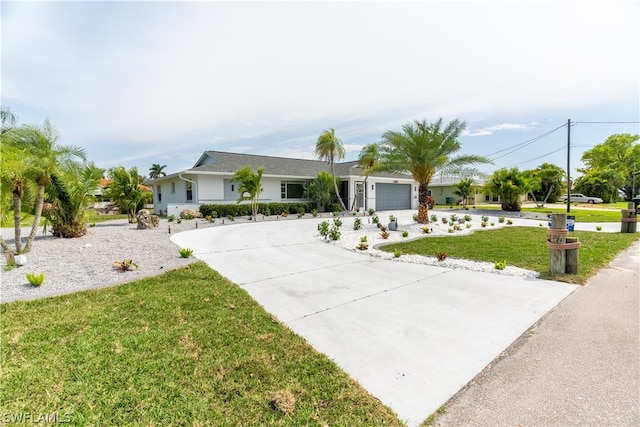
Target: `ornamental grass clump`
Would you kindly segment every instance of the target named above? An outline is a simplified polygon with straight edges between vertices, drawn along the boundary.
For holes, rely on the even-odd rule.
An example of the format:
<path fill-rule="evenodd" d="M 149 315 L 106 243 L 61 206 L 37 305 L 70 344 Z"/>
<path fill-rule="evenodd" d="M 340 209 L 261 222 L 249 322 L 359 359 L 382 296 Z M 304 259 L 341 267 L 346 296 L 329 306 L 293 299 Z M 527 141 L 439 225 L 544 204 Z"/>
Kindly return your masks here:
<path fill-rule="evenodd" d="M 36 275 L 35 273 L 31 272 L 27 273 L 26 272 L 26 277 L 29 282 L 32 286 L 38 287 L 42 285 L 44 281 L 45 277 L 45 276 L 44 272 L 40 272 L 42 273 Z"/>
<path fill-rule="evenodd" d="M 181 248 L 180 250 L 179 248 L 179 253 L 182 258 L 189 258 L 192 256 L 193 252 L 193 250 L 189 248 Z"/>

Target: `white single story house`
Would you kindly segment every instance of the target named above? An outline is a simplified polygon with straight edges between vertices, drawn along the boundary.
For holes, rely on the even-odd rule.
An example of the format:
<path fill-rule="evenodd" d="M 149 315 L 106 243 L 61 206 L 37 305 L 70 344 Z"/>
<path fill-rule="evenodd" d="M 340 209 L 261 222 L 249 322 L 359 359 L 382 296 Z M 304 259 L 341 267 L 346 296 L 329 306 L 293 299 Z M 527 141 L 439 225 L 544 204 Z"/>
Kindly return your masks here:
<path fill-rule="evenodd" d="M 236 170 L 248 166 L 254 171 L 264 166 L 262 180 L 263 191 L 260 196 L 260 203 L 311 201 L 303 197 L 303 186 L 316 178 L 319 172 L 324 171 L 331 173 L 330 165 L 325 161 L 288 158 L 214 151 L 205 151 L 191 169 L 157 178 L 150 183 L 154 193 L 154 211 L 161 214 L 176 215 L 183 209 L 197 210 L 201 204 L 235 204 L 239 198 L 238 183 L 230 182 Z M 370 175 L 365 184 L 356 161 L 335 164 L 334 168 L 339 181 L 340 194 L 346 206 L 350 208 L 355 197 L 355 207 L 362 209 L 373 209 L 377 211 L 418 209 L 418 185 L 410 175 L 379 172 Z"/>

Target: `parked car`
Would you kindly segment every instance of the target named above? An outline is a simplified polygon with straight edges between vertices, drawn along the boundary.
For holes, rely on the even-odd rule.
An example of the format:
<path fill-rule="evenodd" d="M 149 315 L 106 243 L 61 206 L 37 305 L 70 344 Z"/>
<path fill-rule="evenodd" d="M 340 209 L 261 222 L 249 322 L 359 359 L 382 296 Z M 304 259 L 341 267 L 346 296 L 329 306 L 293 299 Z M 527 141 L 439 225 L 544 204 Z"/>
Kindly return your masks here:
<path fill-rule="evenodd" d="M 590 196 L 586 196 L 582 194 L 577 193 L 575 194 L 571 194 L 570 197 L 570 201 L 573 202 L 578 202 L 594 204 L 597 203 L 602 203 L 603 199 L 596 197 Z M 567 200 L 567 196 L 565 195 L 560 199 L 564 202 L 568 201 Z"/>

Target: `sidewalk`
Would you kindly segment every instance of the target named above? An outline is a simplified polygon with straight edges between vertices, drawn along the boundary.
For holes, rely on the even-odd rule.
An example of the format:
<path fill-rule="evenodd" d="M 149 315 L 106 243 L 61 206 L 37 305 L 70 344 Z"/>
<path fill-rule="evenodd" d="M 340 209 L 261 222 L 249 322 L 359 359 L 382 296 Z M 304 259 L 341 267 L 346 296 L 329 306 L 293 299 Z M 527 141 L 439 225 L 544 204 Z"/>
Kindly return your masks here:
<path fill-rule="evenodd" d="M 531 330 L 507 349 L 500 359 L 494 362 L 446 404 L 447 412 L 437 417 L 434 426 L 545 426 L 640 426 L 640 326 L 639 301 L 640 241 L 636 241 L 633 246 L 618 256 L 611 265 L 594 276 L 586 285 L 573 292 Z"/>

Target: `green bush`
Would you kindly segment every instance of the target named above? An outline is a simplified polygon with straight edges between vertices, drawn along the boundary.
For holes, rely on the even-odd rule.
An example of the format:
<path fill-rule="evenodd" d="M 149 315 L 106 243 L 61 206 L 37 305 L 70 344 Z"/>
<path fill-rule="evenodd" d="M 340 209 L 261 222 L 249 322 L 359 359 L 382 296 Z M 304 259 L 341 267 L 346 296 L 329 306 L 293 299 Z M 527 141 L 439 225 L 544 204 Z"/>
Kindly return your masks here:
<path fill-rule="evenodd" d="M 26 273 L 26 277 L 29 282 L 32 286 L 38 287 L 41 286 L 44 281 L 45 277 L 44 271 L 37 275 L 35 273 L 29 272 L 30 273 Z"/>
<path fill-rule="evenodd" d="M 188 258 L 192 256 L 193 252 L 193 250 L 189 248 L 181 248 L 180 250 L 179 248 L 179 253 L 182 258 Z"/>

